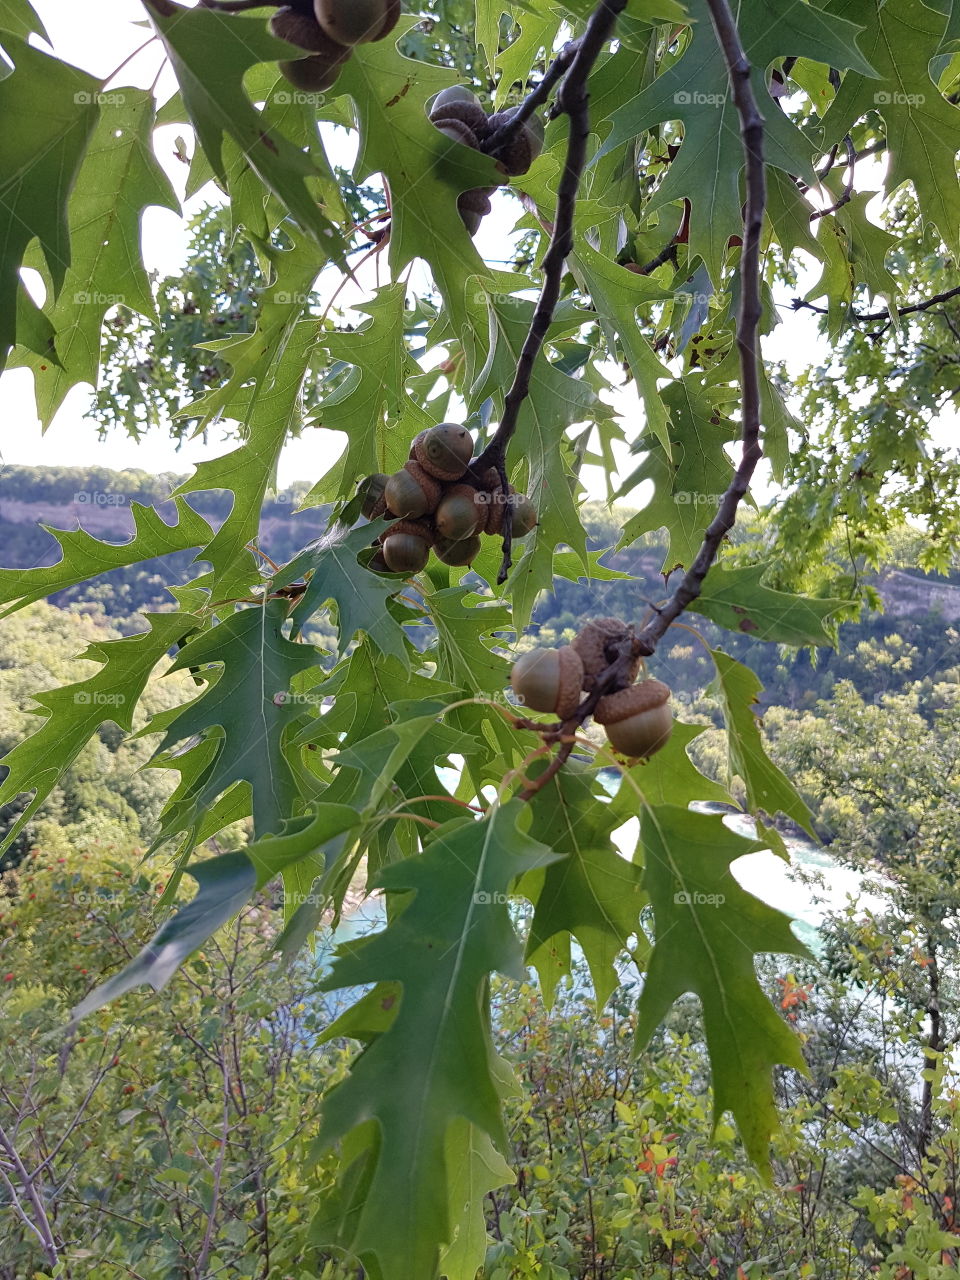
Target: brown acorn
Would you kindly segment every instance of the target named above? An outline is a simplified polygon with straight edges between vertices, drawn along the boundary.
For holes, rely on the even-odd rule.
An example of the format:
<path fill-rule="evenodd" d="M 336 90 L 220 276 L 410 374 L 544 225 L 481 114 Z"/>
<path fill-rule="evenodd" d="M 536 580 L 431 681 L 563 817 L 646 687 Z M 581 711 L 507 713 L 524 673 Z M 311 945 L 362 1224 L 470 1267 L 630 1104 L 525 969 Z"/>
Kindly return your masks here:
<path fill-rule="evenodd" d="M 437 130 L 443 135 L 472 149 L 479 150 L 479 142 L 473 130 L 465 123 L 457 119 L 451 118 L 435 122 Z"/>
<path fill-rule="evenodd" d="M 544 134 L 543 122 L 536 116 L 532 116 L 518 130 L 504 147 L 495 153 L 497 161 L 507 175 L 518 176 L 527 172 L 542 150 Z M 491 115 L 487 123 L 491 137 L 502 126 L 508 123 L 515 116 L 516 108 L 512 108 Z"/>
<path fill-rule="evenodd" d="M 609 742 L 617 751 L 632 758 L 646 758 L 663 747 L 671 736 L 673 719 L 669 704 L 670 688 L 656 679 L 647 679 L 600 699 L 594 714 L 595 720 L 604 727 Z"/>
<path fill-rule="evenodd" d="M 460 479 L 466 470 L 473 454 L 473 439 L 461 425 L 452 423 L 441 423 L 418 435 L 413 443 L 413 455 L 429 474 L 437 479 L 450 482 Z"/>
<path fill-rule="evenodd" d="M 271 17 L 268 24 L 270 32 L 276 37 L 310 52 L 323 55 L 330 61 L 344 61 L 350 56 L 349 49 L 330 38 L 320 26 L 313 15 L 302 12 L 287 6 L 278 9 Z"/>
<path fill-rule="evenodd" d="M 423 519 L 401 519 L 396 521 L 380 535 L 379 541 L 382 545 L 389 537 L 399 533 L 408 534 L 419 538 L 427 543 L 428 547 L 433 547 L 435 539 L 435 531 L 429 520 Z"/>
<path fill-rule="evenodd" d="M 479 500 L 481 495 L 470 486 L 457 484 L 447 489 L 435 512 L 435 523 L 439 535 L 450 541 L 458 541 L 472 536 L 485 529 L 487 520 L 487 504 Z"/>
<path fill-rule="evenodd" d="M 476 95 L 465 89 L 455 87 L 440 92 L 430 109 L 430 119 L 438 128 L 445 122 L 456 121 L 466 125 L 477 138 L 479 144 L 489 134 L 489 118 Z"/>
<path fill-rule="evenodd" d="M 571 643 L 579 654 L 583 662 L 585 674 L 585 689 L 593 688 L 592 678 L 602 673 L 610 664 L 605 652 L 605 647 L 608 642 L 621 640 L 629 636 L 629 628 L 621 619 L 606 617 L 598 617 L 589 621 Z M 629 669 L 629 680 L 635 681 L 640 668 L 641 660 L 639 656 L 633 660 Z"/>
<path fill-rule="evenodd" d="M 345 61 L 350 57 L 350 50 L 346 49 L 334 60 L 329 59 L 326 55 L 317 53 L 305 58 L 278 62 L 278 69 L 285 79 L 297 89 L 307 93 L 322 93 L 333 86 Z"/>
<path fill-rule="evenodd" d="M 316 20 L 330 38 L 342 45 L 350 46 L 382 39 L 393 29 L 399 19 L 401 11 L 401 0 L 313 0 Z"/>
<path fill-rule="evenodd" d="M 535 710 L 555 713 L 562 721 L 572 716 L 580 701 L 583 670 L 579 655 L 569 645 L 551 649 L 535 649 L 524 654 L 514 663 L 510 678 L 512 687 L 522 705 Z"/>
<path fill-rule="evenodd" d="M 374 520 L 383 515 L 387 508 L 384 492 L 388 477 L 382 473 L 375 473 L 365 478 L 360 484 L 359 489 L 362 498 L 361 507 L 361 514 L 369 520 Z"/>
<path fill-rule="evenodd" d="M 502 533 L 506 503 L 501 489 L 497 488 L 496 490 L 488 494 L 489 500 L 487 504 L 487 519 L 485 531 L 488 535 L 495 536 Z"/>
<path fill-rule="evenodd" d="M 418 518 L 435 510 L 441 498 L 441 486 L 415 461 L 408 461 L 403 469 L 388 478 L 385 485 L 384 494 L 387 510 L 400 517 Z"/>
<path fill-rule="evenodd" d="M 512 514 L 512 521 L 511 526 L 512 536 L 518 538 L 523 537 L 535 527 L 538 521 L 536 508 L 525 494 L 515 494 L 511 496 Z"/>
<path fill-rule="evenodd" d="M 434 552 L 438 559 L 449 566 L 469 566 L 481 551 L 481 542 L 479 537 L 473 536 L 456 541 L 438 537 L 434 545 Z"/>
<path fill-rule="evenodd" d="M 426 541 L 416 535 L 404 533 L 393 533 L 383 542 L 382 551 L 383 559 L 388 569 L 392 572 L 412 574 L 419 572 L 426 567 L 429 557 L 429 547 Z"/>

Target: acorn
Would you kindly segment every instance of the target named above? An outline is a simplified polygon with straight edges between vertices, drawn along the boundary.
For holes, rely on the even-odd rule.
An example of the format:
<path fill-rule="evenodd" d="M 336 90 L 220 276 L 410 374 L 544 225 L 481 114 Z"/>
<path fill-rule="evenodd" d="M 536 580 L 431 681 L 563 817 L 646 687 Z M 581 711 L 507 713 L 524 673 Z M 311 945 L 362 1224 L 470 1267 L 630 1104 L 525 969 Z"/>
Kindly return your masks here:
<path fill-rule="evenodd" d="M 629 636 L 630 630 L 622 620 L 609 617 L 598 617 L 590 620 L 571 643 L 583 661 L 585 676 L 584 688 L 588 689 L 593 687 L 593 677 L 600 675 L 611 664 L 605 653 L 606 643 L 623 640 Z M 631 663 L 629 670 L 629 678 L 632 683 L 637 677 L 642 659 L 638 656 Z"/>
<path fill-rule="evenodd" d="M 535 710 L 554 713 L 562 720 L 570 719 L 580 702 L 583 669 L 580 657 L 572 647 L 568 645 L 553 649 L 535 649 L 524 654 L 514 663 L 510 678 L 512 687 L 520 702 L 525 706 Z"/>
<path fill-rule="evenodd" d="M 415 461 L 408 461 L 402 470 L 389 477 L 385 483 L 384 494 L 387 509 L 396 516 L 416 518 L 434 511 L 441 498 L 441 486 Z"/>
<path fill-rule="evenodd" d="M 492 153 L 505 173 L 511 176 L 518 176 L 526 173 L 542 151 L 544 136 L 543 122 L 536 116 L 532 116 L 513 135 L 506 145 Z M 509 122 L 516 113 L 517 108 L 511 108 L 491 115 L 488 120 L 489 134 L 493 135 L 501 127 Z"/>
<path fill-rule="evenodd" d="M 536 509 L 527 495 L 523 494 L 516 494 L 511 497 L 511 504 L 513 509 L 511 526 L 512 536 L 518 538 L 522 537 L 529 533 L 538 523 L 538 517 Z"/>
<path fill-rule="evenodd" d="M 324 54 L 317 53 L 305 58 L 278 62 L 278 69 L 285 79 L 296 89 L 309 93 L 319 93 L 330 89 L 334 84 L 344 63 L 350 56 L 350 49 L 345 49 L 335 60 L 331 60 Z"/>
<path fill-rule="evenodd" d="M 431 121 L 439 128 L 442 123 L 457 121 L 467 126 L 479 141 L 484 139 L 489 132 L 489 118 L 478 97 L 463 86 L 453 86 L 440 92 L 432 103 L 429 114 Z"/>
<path fill-rule="evenodd" d="M 487 520 L 487 505 L 479 499 L 478 492 L 469 486 L 458 484 L 448 488 L 435 511 L 435 523 L 439 535 L 452 542 L 471 537 L 485 529 Z"/>
<path fill-rule="evenodd" d="M 401 0 L 314 0 L 314 9 L 316 20 L 330 38 L 342 45 L 350 46 L 382 39 L 393 29 L 399 19 L 401 11 Z"/>
<path fill-rule="evenodd" d="M 480 552 L 481 548 L 481 542 L 479 536 L 474 536 L 456 541 L 440 537 L 436 541 L 434 545 L 434 552 L 438 559 L 449 566 L 469 566 Z"/>
<path fill-rule="evenodd" d="M 670 690 L 667 685 L 655 679 L 647 679 L 600 699 L 594 713 L 595 720 L 604 727 L 608 740 L 614 749 L 630 758 L 646 758 L 663 747 L 671 736 L 673 719 L 669 704 Z"/>
<path fill-rule="evenodd" d="M 488 193 L 495 188 L 475 188 L 461 193 L 458 198 L 458 211 L 465 226 L 471 236 L 475 235 L 480 227 L 483 217 L 491 211 L 492 205 Z"/>
<path fill-rule="evenodd" d="M 383 515 L 387 508 L 384 492 L 388 477 L 382 473 L 374 473 L 363 480 L 359 487 L 361 498 L 361 514 L 369 520 L 374 520 Z"/>
<path fill-rule="evenodd" d="M 409 574 L 418 572 L 425 568 L 428 561 L 432 537 L 428 530 L 408 521 L 400 521 L 382 536 L 381 547 L 383 559 L 390 571 Z"/>
<path fill-rule="evenodd" d="M 458 424 L 441 423 L 418 435 L 413 443 L 413 456 L 428 473 L 437 479 L 449 482 L 459 480 L 465 472 L 473 454 L 473 440 L 467 430 Z"/>
<path fill-rule="evenodd" d="M 480 149 L 479 141 L 470 126 L 454 117 L 435 122 L 438 131 L 452 140 L 476 150 Z"/>
<path fill-rule="evenodd" d="M 287 6 L 278 9 L 271 17 L 268 24 L 271 34 L 278 38 L 312 53 L 324 55 L 329 61 L 345 61 L 350 55 L 350 51 L 339 43 L 331 39 L 319 25 L 312 13 L 308 14 Z"/>

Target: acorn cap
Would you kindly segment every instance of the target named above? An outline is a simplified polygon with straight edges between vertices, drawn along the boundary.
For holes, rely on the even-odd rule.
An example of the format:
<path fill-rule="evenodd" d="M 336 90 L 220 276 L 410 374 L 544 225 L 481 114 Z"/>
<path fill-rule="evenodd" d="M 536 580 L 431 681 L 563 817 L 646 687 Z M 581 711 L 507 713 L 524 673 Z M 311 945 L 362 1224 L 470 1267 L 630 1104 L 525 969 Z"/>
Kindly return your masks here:
<path fill-rule="evenodd" d="M 476 150 L 480 150 L 480 142 L 473 130 L 469 125 L 456 118 L 444 118 L 433 122 L 439 132 L 452 140 Z"/>
<path fill-rule="evenodd" d="M 344 45 L 354 45 L 383 39 L 393 28 L 399 19 L 401 10 L 401 0 L 314 0 L 314 10 L 317 21 L 331 38 Z"/>
<path fill-rule="evenodd" d="M 404 464 L 404 468 L 417 482 L 423 490 L 428 500 L 428 512 L 434 512 L 443 495 L 443 487 L 414 459 L 410 459 Z"/>
<path fill-rule="evenodd" d="M 399 519 L 393 522 L 380 536 L 379 540 L 381 544 L 389 537 L 397 533 L 406 533 L 422 538 L 431 548 L 435 541 L 435 531 L 428 521 Z"/>
<path fill-rule="evenodd" d="M 271 17 L 268 25 L 272 34 L 278 38 L 313 53 L 323 55 L 331 63 L 345 61 L 349 54 L 349 50 L 331 38 L 320 26 L 313 15 L 298 11 L 290 7 L 285 6 L 278 9 Z"/>
<path fill-rule="evenodd" d="M 504 521 L 505 505 L 502 490 L 498 488 L 489 494 L 490 500 L 488 504 L 488 511 L 485 531 L 488 535 L 495 536 L 501 533 Z"/>
<path fill-rule="evenodd" d="M 453 100 L 442 103 L 438 100 L 430 110 L 430 119 L 438 127 L 445 122 L 454 121 L 466 125 L 479 140 L 483 140 L 489 133 L 489 118 L 478 100 L 472 95 L 473 100 Z"/>
<path fill-rule="evenodd" d="M 605 646 L 608 641 L 624 639 L 629 633 L 629 628 L 621 619 L 610 617 L 600 617 L 589 620 L 571 643 L 582 659 L 586 676 L 597 676 L 610 665 L 605 653 Z M 629 674 L 631 682 L 635 680 L 639 671 L 641 658 L 637 657 L 630 665 Z"/>
<path fill-rule="evenodd" d="M 661 681 L 651 678 L 632 685 L 600 699 L 594 713 L 594 719 L 601 725 L 615 724 L 631 717 L 664 706 L 670 699 L 670 688 Z"/>
<path fill-rule="evenodd" d="M 449 483 L 458 480 L 464 475 L 473 452 L 473 439 L 462 425 L 451 423 L 440 423 L 419 435 L 413 443 L 413 456 L 432 477 Z"/>
<path fill-rule="evenodd" d="M 496 152 L 496 161 L 509 176 L 518 176 L 526 173 L 542 149 L 542 125 L 538 128 L 536 124 L 531 127 L 531 122 L 524 122 L 505 146 Z M 512 108 L 494 114 L 489 119 L 488 125 L 491 135 L 513 118 L 518 108 Z"/>

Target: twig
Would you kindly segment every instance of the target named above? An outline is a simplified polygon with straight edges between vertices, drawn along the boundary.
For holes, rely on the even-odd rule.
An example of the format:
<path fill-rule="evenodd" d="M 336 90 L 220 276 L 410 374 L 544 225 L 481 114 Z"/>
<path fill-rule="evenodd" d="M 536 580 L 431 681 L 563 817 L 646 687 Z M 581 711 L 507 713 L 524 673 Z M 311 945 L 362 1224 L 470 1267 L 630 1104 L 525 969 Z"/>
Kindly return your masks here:
<path fill-rule="evenodd" d="M 546 101 L 553 87 L 563 76 L 571 64 L 577 52 L 578 42 L 570 40 L 560 51 L 546 70 L 541 81 L 515 110 L 510 119 L 500 126 L 484 143 L 484 149 L 487 154 L 495 155 L 509 143 L 532 116 L 537 108 Z"/>
<path fill-rule="evenodd" d="M 736 337 L 740 360 L 742 452 L 740 462 L 714 518 L 706 530 L 701 547 L 673 595 L 635 639 L 638 654 L 651 655 L 673 621 L 699 596 L 705 577 L 716 558 L 723 540 L 735 523 L 739 505 L 746 493 L 762 454 L 760 443 L 760 373 L 759 326 L 762 312 L 760 264 L 761 233 L 766 202 L 766 186 L 763 156 L 764 124 L 751 86 L 749 64 L 728 0 L 707 0 L 716 34 L 726 62 L 735 106 L 739 116 L 745 163 L 746 203 L 743 218 L 743 243 L 740 262 L 740 301 Z"/>
<path fill-rule="evenodd" d="M 674 237 L 663 250 L 647 263 L 641 266 L 628 268 L 636 274 L 647 275 L 669 261 L 676 264 L 679 242 Z"/>
<path fill-rule="evenodd" d="M 836 202 L 830 207 L 812 212 L 809 216 L 811 222 L 836 212 L 847 204 L 852 198 L 854 185 L 856 158 L 856 153 L 851 136 L 847 134 L 844 139 L 847 156 L 847 176 L 843 192 Z"/>
<path fill-rule="evenodd" d="M 960 285 L 944 292 L 937 294 L 922 302 L 898 308 L 896 314 L 900 316 L 925 311 L 960 294 Z M 882 311 L 867 313 L 851 311 L 846 318 L 859 322 L 873 322 L 890 319 L 893 312 L 888 308 Z M 796 297 L 791 303 L 793 310 L 806 309 L 822 315 L 828 314 L 828 310 Z"/>
<path fill-rule="evenodd" d="M 36 1184 L 36 1175 L 28 1172 L 13 1142 L 4 1129 L 0 1126 L 0 1146 L 4 1150 L 19 1181 L 24 1195 L 33 1210 L 33 1220 L 26 1212 L 22 1206 L 16 1189 L 11 1180 L 4 1175 L 0 1175 L 7 1186 L 15 1209 L 22 1220 L 34 1233 L 42 1244 L 44 1255 L 51 1268 L 56 1268 L 59 1260 L 59 1254 L 45 1206 Z"/>
<path fill-rule="evenodd" d="M 614 32 L 617 16 L 626 8 L 627 0 L 601 0 L 588 21 L 584 33 L 574 44 L 575 49 L 557 96 L 557 110 L 568 115 L 570 124 L 566 159 L 558 187 L 556 213 L 551 241 L 543 262 L 543 285 L 518 361 L 514 379 L 505 399 L 503 414 L 494 437 L 470 469 L 478 476 L 493 465 L 497 468 L 502 488 L 507 491 L 505 460 L 507 447 L 515 432 L 520 408 L 528 396 L 534 364 L 541 350 L 558 301 L 566 259 L 573 246 L 573 221 L 581 176 L 586 163 L 590 121 L 587 81 L 594 64 L 604 45 Z M 497 580 L 498 584 L 505 582 L 512 563 L 512 507 L 508 504 L 505 509 L 503 532 L 503 556 Z"/>

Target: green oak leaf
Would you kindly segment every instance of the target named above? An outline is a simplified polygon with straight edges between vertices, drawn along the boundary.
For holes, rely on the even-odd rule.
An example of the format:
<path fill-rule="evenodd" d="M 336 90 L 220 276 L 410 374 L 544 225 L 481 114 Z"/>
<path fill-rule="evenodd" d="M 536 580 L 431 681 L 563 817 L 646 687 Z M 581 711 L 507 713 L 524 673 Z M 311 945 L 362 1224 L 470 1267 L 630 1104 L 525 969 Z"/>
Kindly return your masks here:
<path fill-rule="evenodd" d="M 79 658 L 103 663 L 102 669 L 90 678 L 36 695 L 35 701 L 46 718 L 38 730 L 15 746 L 0 762 L 7 772 L 0 786 L 0 805 L 8 803 L 21 794 L 35 793 L 0 843 L 0 853 L 13 841 L 101 725 L 110 721 L 130 733 L 135 709 L 153 669 L 176 642 L 199 626 L 199 619 L 187 614 L 147 615 L 150 631 L 130 637 L 92 644 Z"/>
<path fill-rule="evenodd" d="M 156 102 L 148 91 L 127 88 L 106 96 L 68 205 L 72 261 L 56 300 L 45 310 L 56 331 L 56 349 L 60 363 L 22 351 L 16 362 L 33 370 L 40 421 L 48 426 L 71 388 L 80 382 L 96 385 L 100 358 L 101 327 L 106 311 L 117 303 L 149 317 L 155 315 L 155 304 L 141 257 L 140 224 L 146 206 L 160 206 L 179 213 L 179 203 L 154 154 L 152 144 Z"/>
<path fill-rule="evenodd" d="M 444 136 L 428 121 L 427 104 L 439 91 L 455 83 L 454 72 L 403 57 L 396 47 L 396 38 L 418 19 L 413 16 L 403 19 L 388 39 L 358 46 L 337 80 L 337 93 L 347 93 L 355 102 L 360 132 L 360 148 L 353 173 L 358 182 L 375 173 L 383 174 L 389 189 L 391 214 L 390 265 L 395 279 L 409 262 L 419 257 L 427 261 L 448 309 L 458 337 L 465 343 L 470 361 L 476 348 L 485 345 L 486 333 L 477 325 L 476 310 L 467 304 L 468 281 L 475 275 L 491 281 L 492 273 L 479 255 L 457 212 L 457 196 L 466 189 L 497 184 L 498 177 L 492 160 Z"/>
<path fill-rule="evenodd" d="M 167 524 L 155 509 L 135 502 L 130 505 L 135 529 L 128 542 L 117 544 L 99 541 L 84 530 L 62 530 L 42 525 L 59 543 L 62 553 L 60 560 L 55 564 L 31 569 L 0 569 L 0 605 L 7 606 L 0 611 L 1 617 L 74 584 L 91 579 L 114 569 L 175 552 L 203 546 L 212 535 L 209 524 L 186 503 L 179 499 L 175 501 L 178 520 L 174 525 Z"/>
<path fill-rule="evenodd" d="M 519 801 L 491 811 L 483 820 L 452 823 L 436 832 L 419 857 L 407 859 L 381 872 L 380 883 L 387 892 L 407 895 L 407 901 L 380 933 L 341 947 L 331 975 L 321 984 L 325 990 L 398 980 L 404 988 L 399 1010 L 389 1027 L 354 1061 L 349 1077 L 330 1091 L 325 1100 L 318 1146 L 328 1148 L 374 1118 L 378 1133 L 368 1187 L 343 1228 L 346 1246 L 367 1268 L 372 1263 L 384 1280 L 423 1280 L 437 1272 L 439 1249 L 453 1241 L 446 1174 L 446 1138 L 450 1122 L 462 1117 L 491 1138 L 497 1150 L 506 1150 L 498 1089 L 491 1070 L 492 1049 L 485 989 L 492 969 L 523 979 L 522 948 L 511 926 L 505 895 L 516 877 L 555 858 L 551 850 L 518 831 Z"/>
<path fill-rule="evenodd" d="M 292 814 L 297 795 L 291 767 L 283 752 L 285 730 L 306 713 L 291 688 L 294 677 L 316 665 L 319 658 L 312 646 L 292 643 L 282 633 L 288 603 L 277 599 L 258 607 L 239 609 L 193 639 L 179 652 L 170 670 L 206 668 L 211 664 L 223 665 L 218 677 L 204 669 L 198 673 L 209 682 L 206 690 L 170 721 L 158 750 L 162 752 L 195 735 L 213 736 L 219 745 L 208 770 L 198 778 L 199 788 L 192 802 L 199 808 L 205 807 L 238 781 L 250 786 L 256 837 L 279 831 L 283 820 Z"/>
<path fill-rule="evenodd" d="M 365 632 L 384 654 L 390 654 L 403 664 L 408 663 L 407 644 L 401 624 L 390 611 L 388 603 L 402 587 L 395 578 L 383 576 L 360 565 L 357 558 L 359 552 L 367 548 L 384 525 L 378 522 L 374 525 L 363 525 L 351 530 L 342 525 L 334 525 L 323 537 L 300 552 L 274 579 L 274 588 L 283 587 L 301 578 L 305 579 L 306 586 L 292 613 L 295 632 L 299 632 L 309 619 L 330 600 L 336 604 L 340 656 L 358 632 Z"/>
<path fill-rule="evenodd" d="M 300 319 L 306 295 L 315 277 L 317 262 L 311 246 L 305 243 L 290 251 L 271 254 L 277 273 L 276 282 L 263 294 L 255 332 L 211 345 L 232 367 L 228 382 L 182 411 L 201 418 L 203 425 L 222 415 L 244 424 L 242 444 L 221 457 L 198 463 L 192 476 L 174 491 L 176 495 L 215 489 L 231 490 L 234 497 L 231 512 L 199 557 L 213 565 L 212 589 L 217 599 L 241 597 L 248 594 L 250 584 L 258 581 L 257 565 L 248 547 L 258 538 L 262 506 L 268 488 L 276 485 L 276 466 L 288 432 L 300 422 L 300 393 L 317 330 L 315 322 Z"/>
<path fill-rule="evenodd" d="M 0 137 L 0 370 L 15 341 L 19 271 L 25 250 L 36 236 L 56 294 L 60 290 L 71 262 L 68 199 L 99 115 L 96 100 L 99 84 L 91 76 L 39 51 L 13 35 L 4 34 L 4 46 L 16 69 L 0 81 L 0 117 L 4 122 Z"/>
<path fill-rule="evenodd" d="M 726 63 L 712 24 L 707 0 L 690 0 L 686 6 L 693 20 L 689 44 L 681 57 L 643 91 L 612 114 L 612 130 L 603 147 L 605 152 L 667 121 L 682 121 L 684 128 L 683 142 L 646 211 L 651 212 L 683 197 L 691 201 L 689 252 L 702 258 L 715 286 L 719 286 L 729 237 L 740 234 L 742 226 L 740 177 L 744 162 L 739 119 L 730 91 Z M 771 0 L 740 0 L 734 8 L 751 72 L 751 83 L 764 120 L 764 154 L 767 164 L 814 184 L 813 144 L 773 101 L 766 86 L 766 68 L 780 55 L 802 56 L 838 68 L 853 68 L 865 75 L 873 74 L 871 65 L 857 48 L 858 26 L 803 2 L 784 7 Z"/>
<path fill-rule="evenodd" d="M 624 482 L 621 493 L 629 492 L 646 479 L 654 483 L 654 493 L 650 502 L 623 526 L 619 546 L 628 546 L 643 534 L 664 527 L 669 537 L 663 571 L 690 565 L 701 545 L 704 534 L 734 473 L 723 446 L 738 437 L 738 429 L 725 415 L 737 395 L 732 387 L 711 385 L 703 375 L 692 374 L 669 384 L 661 394 L 670 411 L 670 453 L 658 438 L 644 436 L 640 445 L 647 453 L 639 467 Z"/>
<path fill-rule="evenodd" d="M 434 424 L 434 420 L 405 390 L 405 380 L 421 371 L 404 342 L 406 284 L 399 282 L 379 288 L 373 299 L 356 307 L 371 318 L 356 330 L 323 337 L 323 344 L 331 358 L 353 366 L 345 381 L 322 400 L 311 415 L 311 424 L 346 435 L 346 450 L 338 462 L 310 494 L 305 504 L 351 495 L 362 478 L 377 472 L 389 474 L 400 470 L 406 461 L 412 436 Z"/>
<path fill-rule="evenodd" d="M 508 682 L 510 663 L 492 649 L 498 642 L 490 636 L 492 632 L 512 631 L 509 610 L 501 605 L 488 603 L 464 587 L 454 587 L 432 592 L 425 598 L 438 636 L 438 674 L 455 686 L 477 694 L 501 693 Z"/>
<path fill-rule="evenodd" d="M 645 864 L 644 886 L 653 905 L 655 940 L 638 1006 L 637 1047 L 642 1050 L 676 999 L 688 991 L 697 995 L 701 1004 L 713 1082 L 715 1123 L 726 1110 L 732 1111 L 748 1155 L 764 1174 L 769 1171 L 769 1141 L 778 1124 L 771 1069 L 780 1063 L 807 1072 L 797 1039 L 757 982 L 753 956 L 762 952 L 810 955 L 792 933 L 789 918 L 742 890 L 730 868 L 735 859 L 763 848 L 762 843 L 739 836 L 726 827 L 721 817 L 669 806 L 646 811 L 641 822 Z"/>
<path fill-rule="evenodd" d="M 10 33 L 25 40 L 31 35 L 38 35 L 49 43 L 49 38 L 43 24 L 28 0 L 0 0 L 0 32 Z"/>
<path fill-rule="evenodd" d="M 560 978 L 571 974 L 571 937 L 577 938 L 589 966 L 598 1008 L 602 1008 L 620 981 L 614 962 L 626 950 L 629 936 L 640 934 L 640 913 L 647 900 L 641 888 L 641 868 L 624 858 L 611 841 L 611 832 L 623 822 L 608 803 L 594 793 L 594 772 L 569 764 L 533 797 L 530 835 L 555 851 L 563 859 L 525 874 L 516 888 L 536 905 L 530 929 L 525 959 L 538 970 L 544 1001 L 551 1008 Z"/>
<path fill-rule="evenodd" d="M 477 1271 L 483 1267 L 489 1240 L 484 1201 L 487 1194 L 501 1187 L 514 1183 L 516 1175 L 485 1132 L 462 1117 L 457 1117 L 449 1124 L 445 1141 L 445 1160 L 448 1182 L 449 1217 L 454 1226 L 452 1240 L 442 1248 L 440 1258 L 440 1273 L 449 1280 L 476 1280 Z"/>
<path fill-rule="evenodd" d="M 222 926 L 235 917 L 254 892 L 279 874 L 284 875 L 319 846 L 356 825 L 358 816 L 348 806 L 322 805 L 315 812 L 289 825 L 293 829 L 271 838 L 255 841 L 244 851 L 231 852 L 194 864 L 185 870 L 198 884 L 197 896 L 170 916 L 140 952 L 118 973 L 90 993 L 73 1009 L 69 1030 L 75 1027 L 80 1020 L 131 990 L 147 983 L 157 992 L 166 985 L 183 962 Z"/>
<path fill-rule="evenodd" d="M 759 640 L 794 645 L 835 645 L 835 637 L 826 624 L 830 617 L 849 606 L 849 601 L 838 599 L 824 599 L 786 593 L 762 585 L 762 579 L 772 566 L 768 563 L 736 567 L 720 564 L 713 565 L 705 580 L 700 595 L 690 608 L 729 630 L 750 635 Z"/>
<path fill-rule="evenodd" d="M 665 805 L 685 806 L 693 802 L 717 802 L 732 805 L 733 801 L 727 789 L 704 775 L 695 767 L 687 751 L 688 746 L 706 730 L 705 726 L 689 724 L 675 720 L 671 735 L 666 744 L 651 757 L 624 770 L 619 764 L 622 780 L 609 807 L 620 823 L 639 816 L 644 805 Z"/>
<path fill-rule="evenodd" d="M 327 257 L 346 270 L 345 247 L 339 232 L 325 215 L 308 183 L 318 175 L 310 157 L 266 121 L 244 92 L 244 75 L 257 64 L 290 57 L 292 47 L 270 35 L 263 17 L 223 13 L 202 7 L 187 9 L 153 0 L 144 0 L 175 72 L 183 101 L 207 159 L 225 186 L 228 178 L 223 152 L 224 135 L 231 137 L 262 182 L 323 253 L 316 263 L 317 274 Z"/>
<path fill-rule="evenodd" d="M 762 687 L 754 673 L 721 650 L 710 650 L 718 674 L 706 692 L 720 703 L 726 727 L 729 769 L 731 774 L 741 777 L 746 790 L 748 810 L 752 813 L 762 811 L 772 816 L 781 811 L 815 838 L 809 809 L 791 782 L 768 756 L 762 742 L 759 723 L 753 710 Z"/>
<path fill-rule="evenodd" d="M 520 409 L 516 432 L 507 451 L 510 469 L 522 461 L 527 478 L 525 489 L 539 512 L 539 522 L 527 541 L 533 591 L 548 589 L 552 580 L 552 556 L 559 543 L 568 544 L 580 557 L 586 571 L 586 536 L 575 499 L 577 484 L 573 474 L 567 430 L 576 423 L 610 415 L 587 381 L 569 376 L 541 354 L 534 366 L 530 382 L 530 393 Z M 470 392 L 469 405 L 477 408 L 489 397 L 501 406 L 505 389 L 509 387 L 532 317 L 534 303 L 502 294 L 489 297 L 490 343 L 489 356 Z M 571 323 L 574 317 L 565 317 L 563 323 Z"/>
<path fill-rule="evenodd" d="M 945 35 L 946 17 L 917 0 L 833 0 L 825 6 L 831 14 L 868 28 L 861 42 L 878 78 L 865 79 L 861 74 L 848 73 L 823 121 L 826 145 L 841 140 L 853 124 L 867 112 L 877 111 L 884 120 L 889 163 L 887 190 L 891 192 L 908 180 L 914 185 L 923 218 L 934 223 L 953 254 L 960 252 L 960 183 L 957 178 L 956 156 L 960 146 L 960 110 L 944 97 L 930 75 L 930 61 L 936 54 Z"/>

